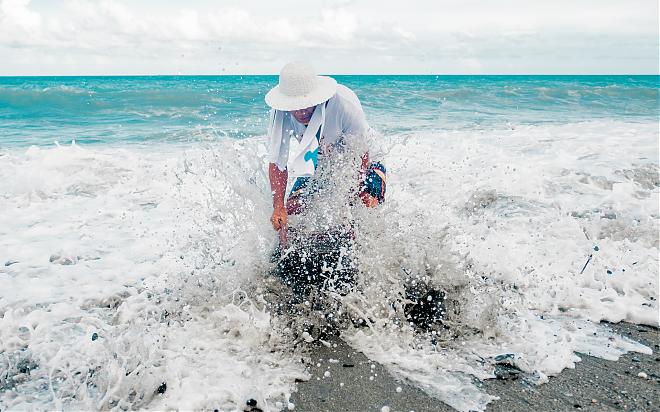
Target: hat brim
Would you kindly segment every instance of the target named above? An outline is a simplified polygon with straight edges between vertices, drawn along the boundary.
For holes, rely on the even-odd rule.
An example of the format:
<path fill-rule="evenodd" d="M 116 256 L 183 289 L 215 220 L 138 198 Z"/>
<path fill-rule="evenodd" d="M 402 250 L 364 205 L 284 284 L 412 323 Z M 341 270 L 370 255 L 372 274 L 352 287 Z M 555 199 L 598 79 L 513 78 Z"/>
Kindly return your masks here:
<path fill-rule="evenodd" d="M 337 83 L 335 79 L 327 76 L 317 76 L 317 83 L 316 88 L 306 95 L 296 96 L 290 96 L 281 92 L 279 85 L 270 90 L 265 97 L 265 101 L 271 108 L 282 111 L 289 111 L 302 109 L 315 106 L 328 100 L 337 92 Z"/>

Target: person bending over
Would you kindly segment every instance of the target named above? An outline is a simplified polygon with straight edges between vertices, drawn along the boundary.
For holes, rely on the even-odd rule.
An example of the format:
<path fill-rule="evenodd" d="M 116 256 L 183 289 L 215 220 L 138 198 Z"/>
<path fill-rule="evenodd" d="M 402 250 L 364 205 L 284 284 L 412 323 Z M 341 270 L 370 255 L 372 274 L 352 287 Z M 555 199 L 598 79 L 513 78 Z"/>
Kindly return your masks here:
<path fill-rule="evenodd" d="M 306 206 L 305 198 L 313 189 L 309 183 L 316 170 L 319 156 L 329 156 L 343 145 L 346 136 L 357 138 L 365 138 L 369 128 L 360 101 L 354 92 L 331 77 L 317 75 L 310 65 L 300 62 L 292 62 L 284 66 L 279 77 L 279 84 L 266 94 L 265 101 L 271 108 L 268 136 L 269 140 L 269 177 L 273 199 L 273 211 L 271 219 L 274 230 L 286 229 L 288 222 L 288 215 L 300 213 Z M 358 196 L 367 207 L 375 207 L 384 201 L 386 172 L 385 167 L 377 162 L 370 164 L 368 151 L 362 155 L 358 179 Z M 289 163 L 289 143 L 293 136 L 299 143 L 300 150 Z M 285 194 L 289 173 L 288 163 L 296 179 L 285 205 Z"/>

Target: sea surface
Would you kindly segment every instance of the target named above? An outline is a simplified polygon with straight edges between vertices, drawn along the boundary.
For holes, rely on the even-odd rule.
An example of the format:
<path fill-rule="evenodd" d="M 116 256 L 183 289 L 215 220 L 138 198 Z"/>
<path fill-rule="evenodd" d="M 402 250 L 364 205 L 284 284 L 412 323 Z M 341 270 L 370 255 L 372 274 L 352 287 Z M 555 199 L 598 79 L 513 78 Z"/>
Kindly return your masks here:
<path fill-rule="evenodd" d="M 223 137 L 244 138 L 263 134 L 267 127 L 268 109 L 264 102 L 264 94 L 277 83 L 277 76 L 156 76 L 152 77 L 0 77 L 0 147 L 39 145 L 44 146 L 76 140 L 78 144 L 169 143 L 186 143 Z M 336 76 L 337 80 L 355 90 L 362 102 L 371 125 L 384 133 L 413 133 L 425 131 L 502 127 L 511 124 L 553 124 L 606 119 L 619 119 L 634 122 L 656 121 L 659 114 L 659 76 Z"/>
<path fill-rule="evenodd" d="M 337 76 L 338 81 L 354 88 L 376 133 L 370 153 L 388 167 L 386 202 L 371 210 L 354 200 L 321 199 L 293 227 L 352 222 L 355 238 L 351 255 L 360 268 L 355 291 L 333 299 L 330 309 L 317 314 L 317 304 L 300 303 L 301 313 L 275 309 L 286 292 L 270 273 L 277 237 L 269 222 L 272 207 L 265 140 L 268 112 L 262 97 L 277 82 L 276 76 L 0 77 L 0 410 L 243 410 L 250 399 L 263 411 L 291 410 L 296 380 L 309 379 L 309 368 L 327 368 L 328 359 L 310 364 L 304 349 L 319 336 L 307 333 L 328 315 L 341 320 L 341 338 L 392 373 L 460 411 L 483 410 L 496 399 L 475 382 L 492 378 L 499 362 L 519 369 L 527 381 L 540 384 L 579 362 L 581 353 L 612 360 L 629 351 L 651 353 L 655 350 L 612 332 L 600 320 L 658 326 L 660 221 L 659 130 L 659 76 Z M 422 285 L 444 290 L 448 299 L 445 326 L 431 334 L 420 333 L 404 319 L 404 291 Z M 347 167 L 330 170 L 339 190 L 355 188 L 355 170 Z M 341 156 L 361 155 L 349 147 Z"/>

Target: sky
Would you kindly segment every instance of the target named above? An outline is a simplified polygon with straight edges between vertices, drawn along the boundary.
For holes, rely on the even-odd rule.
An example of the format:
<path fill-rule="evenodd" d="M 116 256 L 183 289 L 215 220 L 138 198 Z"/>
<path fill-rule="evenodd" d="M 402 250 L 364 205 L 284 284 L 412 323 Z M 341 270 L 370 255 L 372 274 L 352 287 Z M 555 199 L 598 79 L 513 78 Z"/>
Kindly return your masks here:
<path fill-rule="evenodd" d="M 413 0 L 397 1 L 371 0 L 271 0 L 263 1 L 241 0 L 132 1 L 112 0 L 0 0 L 0 75 L 248 74 L 276 74 L 287 61 L 304 60 L 313 64 L 319 72 L 330 74 L 659 74 L 659 21 L 658 0 Z"/>

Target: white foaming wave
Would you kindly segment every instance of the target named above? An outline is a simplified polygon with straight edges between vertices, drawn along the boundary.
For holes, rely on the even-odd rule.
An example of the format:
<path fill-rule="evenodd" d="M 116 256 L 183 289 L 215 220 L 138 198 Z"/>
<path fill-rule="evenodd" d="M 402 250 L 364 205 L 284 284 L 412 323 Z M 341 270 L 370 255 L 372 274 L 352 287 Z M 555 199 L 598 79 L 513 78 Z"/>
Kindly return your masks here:
<path fill-rule="evenodd" d="M 594 321 L 626 321 L 657 326 L 659 197 L 657 124 L 636 124 L 607 121 L 545 126 L 518 126 L 510 130 L 461 131 L 395 138 L 384 161 L 388 166 L 388 203 L 381 209 L 368 212 L 361 232 L 361 269 L 370 274 L 359 311 L 370 319 L 368 329 L 346 331 L 343 337 L 370 357 L 387 365 L 391 372 L 419 384 L 425 391 L 459 410 L 482 410 L 492 398 L 467 383 L 470 377 L 493 376 L 495 355 L 512 353 L 516 367 L 535 376 L 539 384 L 580 360 L 575 351 L 616 360 L 624 351 L 652 352 L 649 348 L 614 335 Z M 460 310 L 449 314 L 448 325 L 456 330 L 454 339 L 433 346 L 399 325 L 386 309 L 396 306 L 397 285 L 417 276 L 445 289 Z"/>
<path fill-rule="evenodd" d="M 7 104 L 11 107 L 38 106 L 47 103 L 59 105 L 66 105 L 79 102 L 80 96 L 90 96 L 95 94 L 95 91 L 66 85 L 53 86 L 55 87 L 35 88 L 0 87 L 0 101 Z"/>
<path fill-rule="evenodd" d="M 156 118 L 178 119 L 182 118 L 205 119 L 208 117 L 200 109 L 180 108 L 172 108 L 172 109 L 148 107 L 143 107 L 138 110 L 127 110 L 124 114 L 129 115 L 136 116 L 147 119 Z M 113 112 L 115 110 L 110 108 L 109 112 Z"/>
<path fill-rule="evenodd" d="M 40 90 L 45 93 L 50 92 L 61 92 L 75 94 L 92 94 L 96 93 L 92 90 L 85 89 L 72 86 L 64 85 L 59 85 L 52 87 L 46 87 Z"/>
<path fill-rule="evenodd" d="M 290 356 L 286 338 L 273 329 L 251 285 L 269 270 L 268 255 L 274 240 L 268 222 L 270 207 L 263 137 L 187 150 L 163 144 L 144 149 L 62 147 L 5 152 L 0 161 L 0 254 L 0 289 L 13 291 L 0 297 L 1 388 L 5 409 L 37 404 L 45 407 L 231 409 L 254 397 L 262 406 L 287 397 L 295 379 L 306 376 L 296 356 Z M 374 321 L 368 329 L 344 331 L 344 338 L 371 357 L 459 410 L 483 409 L 493 398 L 472 385 L 470 376 L 493 377 L 492 357 L 513 352 L 516 365 L 542 381 L 577 362 L 576 350 L 615 360 L 624 351 L 649 349 L 613 335 L 589 321 L 627 321 L 657 325 L 658 195 L 657 124 L 592 122 L 549 126 L 520 126 L 503 130 L 450 131 L 382 139 L 388 171 L 388 202 L 378 210 L 364 211 L 358 239 L 364 295 L 351 304 Z M 442 342 L 440 350 L 395 323 L 383 311 L 410 275 L 421 274 L 448 291 L 458 308 L 451 325 L 459 333 L 454 341 Z M 162 381 L 168 384 L 164 395 L 154 393 Z M 212 391 L 218 382 L 227 392 Z"/>
<path fill-rule="evenodd" d="M 197 409 L 238 409 L 251 397 L 267 408 L 278 400 L 285 401 L 296 379 L 307 377 L 302 366 L 269 325 L 269 317 L 251 297 L 235 293 L 264 271 L 270 243 L 267 221 L 265 179 L 257 142 L 223 142 L 209 158 L 210 150 L 189 150 L 164 145 L 155 150 L 103 148 L 93 149 L 71 146 L 6 152 L 0 159 L 1 188 L 0 207 L 0 291 L 0 314 L 0 409 L 42 408 L 51 409 L 138 409 L 143 407 Z"/>

